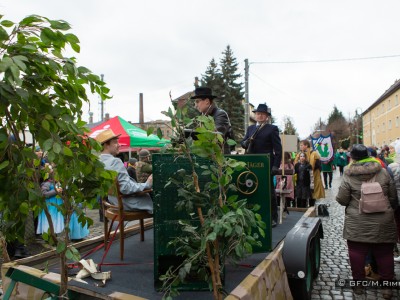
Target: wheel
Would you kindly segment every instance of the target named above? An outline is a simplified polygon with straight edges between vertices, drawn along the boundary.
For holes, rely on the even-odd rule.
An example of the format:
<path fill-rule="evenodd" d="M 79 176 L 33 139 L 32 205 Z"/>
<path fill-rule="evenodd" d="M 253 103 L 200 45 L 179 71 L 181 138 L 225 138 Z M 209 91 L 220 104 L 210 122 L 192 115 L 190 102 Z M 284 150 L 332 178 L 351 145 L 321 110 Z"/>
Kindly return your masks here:
<path fill-rule="evenodd" d="M 313 279 L 317 278 L 320 268 L 320 257 L 321 257 L 320 253 L 321 251 L 320 240 L 319 236 L 317 236 L 311 241 L 310 246 L 310 259 L 312 263 L 312 270 L 313 276 L 312 274 Z"/>
<path fill-rule="evenodd" d="M 289 279 L 289 283 L 293 299 L 298 300 L 307 300 L 311 299 L 311 290 L 313 278 L 312 277 L 312 264 L 310 259 L 308 256 L 306 266 L 306 273 L 304 278 L 299 279 L 295 279 L 293 278 Z"/>

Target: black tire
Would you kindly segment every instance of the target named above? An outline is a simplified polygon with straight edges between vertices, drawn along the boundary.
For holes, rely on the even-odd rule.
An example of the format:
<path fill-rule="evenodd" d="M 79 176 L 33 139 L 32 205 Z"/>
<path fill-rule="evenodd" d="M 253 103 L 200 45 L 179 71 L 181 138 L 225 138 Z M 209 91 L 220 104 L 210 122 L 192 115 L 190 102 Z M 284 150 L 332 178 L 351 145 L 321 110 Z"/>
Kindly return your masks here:
<path fill-rule="evenodd" d="M 306 264 L 307 269 L 305 271 L 306 273 L 304 278 L 300 279 L 292 279 L 294 278 L 289 279 L 289 283 L 293 299 L 298 300 L 311 300 L 312 282 L 313 282 L 312 265 L 310 258 L 308 258 Z"/>

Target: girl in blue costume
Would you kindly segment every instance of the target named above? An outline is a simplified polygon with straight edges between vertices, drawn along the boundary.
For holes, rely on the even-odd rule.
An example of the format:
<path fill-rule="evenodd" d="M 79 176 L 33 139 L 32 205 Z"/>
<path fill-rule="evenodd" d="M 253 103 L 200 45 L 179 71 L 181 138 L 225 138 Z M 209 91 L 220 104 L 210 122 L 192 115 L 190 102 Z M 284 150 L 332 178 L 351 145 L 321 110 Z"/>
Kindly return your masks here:
<path fill-rule="evenodd" d="M 48 210 L 52 220 L 54 228 L 54 232 L 58 234 L 64 231 L 64 217 L 61 212 L 57 209 L 56 205 L 62 205 L 63 203 L 62 199 L 56 195 L 62 193 L 62 188 L 59 183 L 54 183 L 52 174 L 53 172 L 52 168 L 48 163 L 45 167 L 49 169 L 49 178 L 42 183 L 41 187 L 42 193 L 45 197 Z M 70 219 L 69 226 L 70 231 L 69 238 L 72 240 L 78 240 L 83 238 L 89 235 L 89 230 L 86 223 L 84 227 L 78 222 L 78 218 L 76 212 L 73 212 Z M 42 211 L 38 217 L 37 233 L 41 234 L 48 231 L 49 224 L 44 211 Z"/>
<path fill-rule="evenodd" d="M 41 185 L 41 190 L 43 195 L 46 199 L 46 204 L 54 226 L 54 231 L 56 234 L 61 233 L 64 229 L 64 218 L 61 212 L 57 209 L 57 205 L 62 205 L 63 202 L 61 198 L 56 195 L 62 192 L 62 188 L 55 184 L 52 174 L 53 171 L 50 165 L 46 164 L 46 166 L 49 170 L 49 176 Z M 42 234 L 48 231 L 49 227 L 49 223 L 47 219 L 44 211 L 42 210 L 38 217 L 38 224 L 36 234 Z"/>
<path fill-rule="evenodd" d="M 74 213 L 71 215 L 69 227 L 70 231 L 69 238 L 72 240 L 79 240 L 84 238 L 89 235 L 89 230 L 86 222 L 85 226 L 84 226 L 78 221 L 78 217 L 76 213 L 77 212 L 72 212 Z"/>

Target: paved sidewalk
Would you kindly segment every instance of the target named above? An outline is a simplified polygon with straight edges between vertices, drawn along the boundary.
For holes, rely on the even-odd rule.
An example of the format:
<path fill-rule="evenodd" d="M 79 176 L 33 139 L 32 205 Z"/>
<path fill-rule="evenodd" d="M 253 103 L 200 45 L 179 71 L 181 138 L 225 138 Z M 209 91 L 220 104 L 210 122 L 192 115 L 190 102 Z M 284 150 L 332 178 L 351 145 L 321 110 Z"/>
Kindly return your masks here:
<path fill-rule="evenodd" d="M 321 241 L 321 267 L 320 272 L 317 278 L 314 282 L 312 295 L 312 299 L 373 299 L 383 299 L 380 289 L 367 289 L 365 295 L 353 295 L 352 289 L 335 287 L 335 281 L 338 279 L 351 279 L 351 271 L 348 258 L 348 253 L 346 241 L 342 236 L 344 217 L 344 207 L 340 206 L 335 200 L 336 195 L 340 184 L 341 178 L 338 171 L 334 171 L 333 184 L 333 188 L 326 190 L 326 198 L 318 202 L 329 204 L 329 210 L 330 216 L 322 218 L 324 237 Z M 395 262 L 395 268 L 396 278 L 400 281 L 400 264 Z M 392 299 L 400 299 L 400 290 L 393 290 L 393 295 Z"/>

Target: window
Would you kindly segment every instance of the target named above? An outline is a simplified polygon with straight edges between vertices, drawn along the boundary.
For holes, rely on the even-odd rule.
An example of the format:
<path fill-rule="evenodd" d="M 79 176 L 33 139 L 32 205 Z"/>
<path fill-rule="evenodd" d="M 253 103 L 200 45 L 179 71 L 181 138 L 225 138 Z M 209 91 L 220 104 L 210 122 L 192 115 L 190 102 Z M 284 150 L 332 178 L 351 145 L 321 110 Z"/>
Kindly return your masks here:
<path fill-rule="evenodd" d="M 392 122 L 393 121 L 389 120 L 388 125 L 388 129 L 390 130 L 392 126 Z"/>
<path fill-rule="evenodd" d="M 385 132 L 385 122 L 383 122 L 382 125 L 382 132 Z"/>
<path fill-rule="evenodd" d="M 379 133 L 379 124 L 377 127 L 377 133 Z"/>
<path fill-rule="evenodd" d="M 397 116 L 396 119 L 396 127 L 399 127 L 399 116 Z"/>
<path fill-rule="evenodd" d="M 391 106 L 391 101 L 389 98 L 388 103 L 388 112 L 390 110 Z"/>
<path fill-rule="evenodd" d="M 398 105 L 398 96 L 396 93 L 395 98 L 395 105 Z"/>

